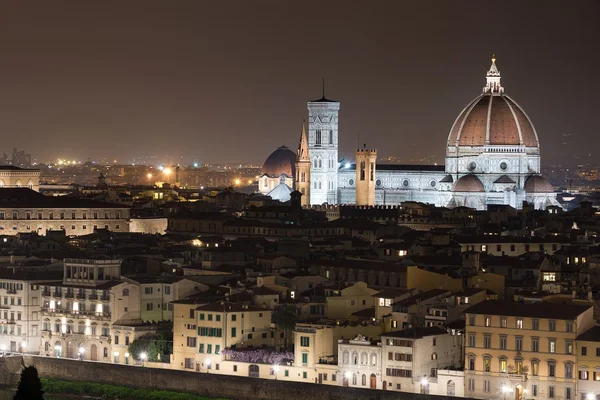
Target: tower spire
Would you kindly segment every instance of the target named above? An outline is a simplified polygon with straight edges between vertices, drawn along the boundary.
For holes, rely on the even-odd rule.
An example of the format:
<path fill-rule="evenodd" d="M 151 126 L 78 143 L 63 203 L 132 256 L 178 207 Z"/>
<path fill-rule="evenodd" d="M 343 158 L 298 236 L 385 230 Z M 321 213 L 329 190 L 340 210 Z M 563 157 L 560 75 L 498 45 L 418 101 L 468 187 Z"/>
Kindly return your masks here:
<path fill-rule="evenodd" d="M 297 159 L 300 161 L 305 161 L 310 160 L 309 156 L 309 152 L 308 139 L 306 132 L 306 122 L 307 121 L 303 120 L 301 135 L 299 143 L 297 155 Z"/>
<path fill-rule="evenodd" d="M 496 57 L 494 53 L 491 59 L 492 63 L 486 75 L 486 85 L 483 90 L 484 93 L 501 94 L 504 92 L 504 88 L 500 84 L 501 75 L 496 65 Z"/>

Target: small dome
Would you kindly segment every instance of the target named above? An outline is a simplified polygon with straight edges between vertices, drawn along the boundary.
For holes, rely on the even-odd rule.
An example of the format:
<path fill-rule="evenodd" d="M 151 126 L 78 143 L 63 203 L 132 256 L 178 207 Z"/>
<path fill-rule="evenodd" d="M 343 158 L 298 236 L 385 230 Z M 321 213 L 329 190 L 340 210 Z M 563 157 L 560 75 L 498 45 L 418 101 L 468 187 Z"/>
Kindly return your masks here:
<path fill-rule="evenodd" d="M 261 175 L 267 175 L 271 177 L 278 177 L 283 174 L 292 179 L 295 175 L 296 154 L 291 150 L 285 146 L 281 146 L 270 155 L 263 164 Z"/>
<path fill-rule="evenodd" d="M 473 175 L 464 175 L 457 180 L 453 187 L 452 191 L 457 192 L 485 192 L 484 187 L 482 183 L 477 176 Z"/>
<path fill-rule="evenodd" d="M 553 187 L 546 179 L 539 175 L 534 175 L 529 177 L 525 183 L 524 189 L 528 194 L 543 193 L 553 193 L 554 191 Z"/>

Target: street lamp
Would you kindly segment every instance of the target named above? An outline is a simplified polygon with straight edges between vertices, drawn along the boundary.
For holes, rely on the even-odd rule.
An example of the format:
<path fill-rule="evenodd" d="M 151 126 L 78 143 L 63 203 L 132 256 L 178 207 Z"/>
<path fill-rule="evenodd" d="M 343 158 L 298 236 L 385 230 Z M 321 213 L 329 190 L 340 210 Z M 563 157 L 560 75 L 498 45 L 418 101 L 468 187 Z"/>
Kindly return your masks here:
<path fill-rule="evenodd" d="M 80 361 L 83 361 L 83 356 L 85 349 L 83 347 L 79 347 L 78 352 L 79 357 Z"/>
<path fill-rule="evenodd" d="M 6 345 L 5 344 L 1 344 L 3 345 L 0 345 L 0 349 L 2 350 L 2 354 L 4 357 L 6 349 Z"/>
<path fill-rule="evenodd" d="M 427 392 L 428 380 L 426 376 L 425 376 L 421 379 L 420 384 L 421 382 L 421 393 L 426 394 Z"/>
<path fill-rule="evenodd" d="M 506 394 L 512 392 L 512 388 L 507 386 L 503 385 L 501 389 L 504 395 L 504 400 L 506 400 Z"/>
<path fill-rule="evenodd" d="M 275 376 L 275 380 L 277 380 L 278 376 L 279 369 L 280 369 L 279 365 L 273 365 L 273 367 L 272 368 Z"/>
<path fill-rule="evenodd" d="M 62 347 L 61 345 L 55 345 L 55 351 L 57 358 L 60 358 L 60 354 Z"/>
<path fill-rule="evenodd" d="M 144 352 L 143 351 L 140 355 L 140 359 L 142 360 L 142 368 L 144 365 L 144 361 L 146 360 L 147 356 L 148 355 Z"/>
<path fill-rule="evenodd" d="M 27 342 L 26 341 L 22 341 L 21 343 L 21 347 L 22 353 L 25 353 L 26 351 L 27 346 Z"/>
<path fill-rule="evenodd" d="M 209 372 L 211 364 L 211 360 L 210 359 L 206 359 L 205 362 L 207 369 L 207 375 Z"/>
<path fill-rule="evenodd" d="M 588 393 L 586 396 L 586 400 L 595 400 L 596 397 L 595 396 L 593 393 Z"/>
<path fill-rule="evenodd" d="M 125 358 L 125 364 L 128 364 L 129 362 L 130 353 L 128 352 L 127 352 L 124 354 Z"/>

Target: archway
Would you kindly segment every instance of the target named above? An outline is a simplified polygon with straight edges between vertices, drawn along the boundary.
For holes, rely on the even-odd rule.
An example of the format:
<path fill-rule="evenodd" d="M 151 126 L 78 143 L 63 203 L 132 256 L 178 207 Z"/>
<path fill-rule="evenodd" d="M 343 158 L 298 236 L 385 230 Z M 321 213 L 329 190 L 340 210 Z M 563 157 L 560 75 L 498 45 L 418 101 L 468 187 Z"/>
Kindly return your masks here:
<path fill-rule="evenodd" d="M 345 373 L 343 377 L 343 385 L 344 387 L 348 387 L 349 386 L 349 382 L 347 373 Z"/>
<path fill-rule="evenodd" d="M 59 357 L 59 359 L 62 355 L 62 345 L 60 341 L 57 341 L 56 340 L 54 349 L 56 357 Z"/>
<path fill-rule="evenodd" d="M 249 377 L 254 377 L 258 378 L 259 376 L 259 366 L 257 365 L 250 365 L 249 368 Z"/>
<path fill-rule="evenodd" d="M 372 389 L 376 389 L 376 376 L 375 374 L 371 374 L 370 377 L 370 388 Z"/>
<path fill-rule="evenodd" d="M 523 400 L 523 388 L 520 384 L 516 386 L 515 391 L 515 400 Z"/>
<path fill-rule="evenodd" d="M 387 390 L 387 383 L 384 379 L 382 387 L 383 390 Z"/>
<path fill-rule="evenodd" d="M 447 383 L 446 394 L 449 396 L 455 396 L 456 391 L 455 390 L 455 383 L 451 380 L 450 379 Z"/>
<path fill-rule="evenodd" d="M 91 347 L 91 352 L 90 357 L 92 361 L 98 361 L 98 356 L 97 351 L 98 353 L 97 345 L 95 344 L 94 343 Z"/>

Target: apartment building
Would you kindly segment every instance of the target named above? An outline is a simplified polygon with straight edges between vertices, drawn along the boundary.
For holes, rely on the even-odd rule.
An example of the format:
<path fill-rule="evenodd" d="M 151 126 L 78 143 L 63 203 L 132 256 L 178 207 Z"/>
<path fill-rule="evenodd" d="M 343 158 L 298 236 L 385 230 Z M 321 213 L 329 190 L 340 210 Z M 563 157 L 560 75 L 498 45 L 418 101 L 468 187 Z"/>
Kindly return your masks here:
<path fill-rule="evenodd" d="M 41 311 L 40 284 L 55 280 L 60 277 L 60 273 L 42 271 L 38 272 L 10 269 L 0 269 L 0 351 L 5 352 L 17 352 L 38 353 L 41 341 Z"/>
<path fill-rule="evenodd" d="M 117 204 L 85 199 L 80 199 L 63 196 L 49 197 L 27 188 L 13 188 L 9 189 L 0 189 L 0 230 L 6 235 L 15 235 L 19 233 L 25 233 L 36 232 L 41 235 L 53 230 L 64 230 L 67 236 L 79 236 L 94 233 L 94 229 L 105 229 L 116 232 L 128 232 L 130 211 L 128 207 Z"/>
<path fill-rule="evenodd" d="M 594 325 L 593 306 L 584 305 L 538 303 L 524 304 L 493 300 L 488 300 L 477 304 L 466 310 L 465 381 L 465 395 L 469 397 L 491 399 L 510 397 L 519 400 L 530 398 L 576 400 L 577 371 L 576 338 Z"/>
<path fill-rule="evenodd" d="M 191 369 L 200 372 L 206 372 L 212 369 L 220 370 L 220 364 L 223 359 L 221 354 L 224 349 L 235 349 L 253 347 L 274 346 L 275 335 L 271 325 L 271 310 L 239 303 L 223 301 L 214 302 L 202 305 L 190 304 L 186 301 L 174 302 L 174 348 L 173 361 L 176 368 Z"/>
<path fill-rule="evenodd" d="M 145 277 L 129 277 L 128 279 L 140 286 L 141 306 L 141 320 L 150 322 L 169 321 L 173 321 L 173 306 L 172 301 L 181 299 L 203 290 L 207 290 L 208 286 L 196 282 L 181 276 L 169 276 Z"/>
<path fill-rule="evenodd" d="M 435 327 L 413 328 L 381 334 L 382 374 L 382 385 L 385 390 L 392 390 L 415 393 L 430 393 L 430 384 L 437 383 L 437 370 L 452 367 L 459 367 L 462 350 L 460 336 L 448 334 L 443 328 Z M 452 382 L 455 386 L 457 382 Z"/>
<path fill-rule="evenodd" d="M 57 357 L 76 358 L 97 361 L 114 362 L 111 347 L 113 334 L 112 329 L 113 324 L 120 324 L 130 321 L 140 321 L 140 294 L 138 285 L 121 279 L 121 260 L 64 259 L 63 279 L 59 281 L 41 283 L 40 287 L 42 328 L 40 354 Z"/>
<path fill-rule="evenodd" d="M 354 339 L 342 339 L 338 340 L 338 366 L 339 372 L 342 378 L 342 385 L 345 386 L 375 389 L 383 389 L 381 350 L 381 341 L 375 340 L 371 340 L 361 335 L 357 335 Z"/>

